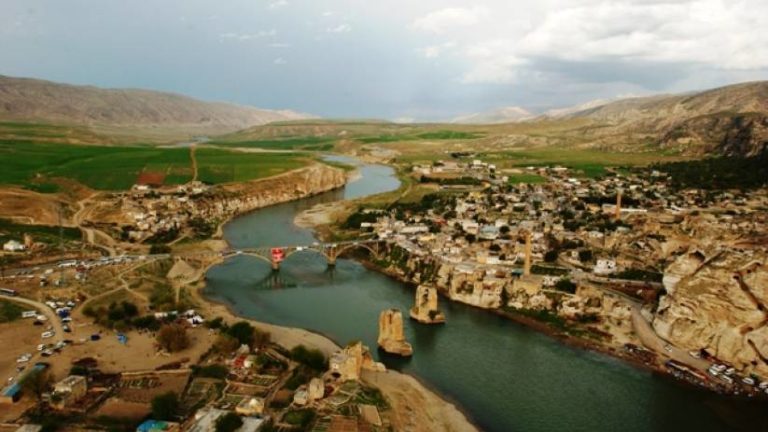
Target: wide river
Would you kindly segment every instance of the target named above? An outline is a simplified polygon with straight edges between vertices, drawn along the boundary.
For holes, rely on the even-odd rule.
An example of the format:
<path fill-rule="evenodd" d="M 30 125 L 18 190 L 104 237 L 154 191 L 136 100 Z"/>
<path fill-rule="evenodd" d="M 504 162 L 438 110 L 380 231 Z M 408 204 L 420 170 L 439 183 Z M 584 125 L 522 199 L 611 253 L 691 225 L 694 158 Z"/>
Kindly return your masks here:
<path fill-rule="evenodd" d="M 414 357 L 405 360 L 376 353 L 378 315 L 382 309 L 395 307 L 407 313 L 413 302 L 414 289 L 364 267 L 353 260 L 339 259 L 334 270 L 328 269 L 324 258 L 311 252 L 294 254 L 283 263 L 278 273 L 273 273 L 267 263 L 244 256 L 237 256 L 211 269 L 207 275 L 206 296 L 227 303 L 240 315 L 275 324 L 309 329 L 326 335 L 341 344 L 360 339 L 389 367 L 411 374 L 456 404 L 483 430 L 495 432 L 522 431 L 684 431 L 768 430 L 765 413 L 768 407 L 729 399 L 683 386 L 669 379 L 636 369 L 610 357 L 565 346 L 546 336 L 487 312 L 441 299 L 441 307 L 448 318 L 445 326 L 426 326 L 406 321 L 406 338 L 414 345 Z M 400 185 L 392 169 L 386 166 L 360 165 L 361 177 L 340 190 L 293 202 L 262 209 L 236 219 L 224 227 L 225 238 L 235 247 L 311 244 L 315 240 L 312 231 L 296 227 L 293 223 L 296 214 L 319 203 L 361 197 L 396 189 Z"/>

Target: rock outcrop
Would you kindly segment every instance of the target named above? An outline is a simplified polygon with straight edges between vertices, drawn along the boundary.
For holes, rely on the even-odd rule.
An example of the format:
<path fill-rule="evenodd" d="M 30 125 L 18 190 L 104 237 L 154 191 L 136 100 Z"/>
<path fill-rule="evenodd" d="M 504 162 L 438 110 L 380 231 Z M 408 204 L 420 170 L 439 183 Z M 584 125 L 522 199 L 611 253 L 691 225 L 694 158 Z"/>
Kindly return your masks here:
<path fill-rule="evenodd" d="M 335 353 L 329 358 L 329 373 L 332 377 L 341 381 L 355 380 L 359 380 L 361 375 L 361 370 L 385 371 L 386 367 L 381 363 L 375 362 L 368 348 L 358 341 L 350 344 L 342 350 Z"/>
<path fill-rule="evenodd" d="M 379 320 L 379 331 L 378 344 L 386 353 L 395 354 L 403 356 L 411 356 L 413 353 L 413 348 L 405 339 L 403 327 L 403 320 L 402 313 L 397 309 L 388 309 L 381 312 Z"/>
<path fill-rule="evenodd" d="M 415 304 L 410 310 L 410 317 L 419 322 L 427 324 L 441 323 L 445 323 L 445 315 L 438 310 L 438 294 L 436 288 L 424 285 L 419 285 L 416 291 L 415 300 Z"/>
<path fill-rule="evenodd" d="M 221 186 L 221 193 L 214 194 L 214 199 L 207 203 L 211 216 L 228 216 L 240 214 L 279 203 L 291 201 L 322 193 L 339 188 L 345 185 L 347 181 L 346 173 L 342 170 L 323 164 L 315 164 L 276 176 L 249 182 L 225 185 Z"/>
<path fill-rule="evenodd" d="M 654 330 L 663 338 L 682 348 L 693 350 L 704 349 L 720 360 L 730 363 L 739 370 L 768 376 L 768 311 L 765 306 L 768 302 L 768 254 L 764 252 L 723 249 L 723 250 L 692 251 L 678 257 L 668 268 L 664 277 L 666 293 L 660 300 L 653 322 Z"/>

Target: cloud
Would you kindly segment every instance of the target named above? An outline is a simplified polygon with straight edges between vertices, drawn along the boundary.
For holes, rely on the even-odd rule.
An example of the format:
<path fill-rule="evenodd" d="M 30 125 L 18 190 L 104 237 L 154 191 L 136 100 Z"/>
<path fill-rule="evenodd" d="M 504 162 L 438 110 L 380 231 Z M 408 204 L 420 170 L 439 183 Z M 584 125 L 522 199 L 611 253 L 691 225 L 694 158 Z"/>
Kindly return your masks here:
<path fill-rule="evenodd" d="M 324 11 L 321 15 L 324 17 L 330 17 L 334 15 L 336 13 L 332 11 Z"/>
<path fill-rule="evenodd" d="M 276 43 L 272 43 L 268 44 L 269 47 L 274 48 L 288 48 L 292 46 L 292 45 L 288 43 L 274 42 Z"/>
<path fill-rule="evenodd" d="M 287 62 L 284 58 L 280 57 L 273 60 L 273 64 L 278 65 L 283 65 L 287 64 Z"/>
<path fill-rule="evenodd" d="M 698 68 L 726 71 L 758 71 L 768 69 L 768 31 L 761 31 L 768 27 L 768 1 L 758 0 L 551 0 L 542 6 L 520 9 L 520 3 L 498 0 L 484 0 L 482 5 L 470 8 L 454 7 L 435 10 L 412 21 L 412 28 L 431 35 L 450 34 L 456 46 L 446 47 L 442 44 L 433 44 L 416 50 L 426 58 L 435 59 L 450 50 L 465 67 L 458 81 L 469 84 L 510 84 L 531 76 L 567 77 L 583 80 L 574 70 L 583 70 L 585 65 L 604 71 L 646 68 L 644 73 L 633 74 L 633 79 L 649 84 L 653 82 L 651 70 L 677 71 L 677 77 L 671 77 L 667 82 L 682 79 L 683 75 Z M 541 69 L 543 64 L 560 66 L 558 71 Z"/>
<path fill-rule="evenodd" d="M 441 34 L 457 28 L 471 26 L 479 23 L 482 19 L 486 17 L 488 10 L 484 7 L 475 7 L 471 8 L 446 8 L 434 11 L 422 17 L 415 20 L 412 25 L 416 29 L 430 33 Z"/>
<path fill-rule="evenodd" d="M 288 5 L 288 1 L 286 0 L 275 0 L 271 2 L 270 2 L 268 6 L 268 9 L 272 9 L 272 10 L 276 9 L 281 8 Z"/>
<path fill-rule="evenodd" d="M 451 50 L 456 46 L 456 42 L 448 42 L 441 44 L 428 46 L 418 50 L 425 58 L 432 59 L 440 57 L 444 53 Z"/>
<path fill-rule="evenodd" d="M 330 27 L 326 29 L 327 34 L 328 33 L 347 33 L 351 31 L 351 27 L 348 23 L 344 23 L 334 27 Z"/>
<path fill-rule="evenodd" d="M 262 30 L 255 33 L 241 33 L 229 32 L 220 34 L 219 37 L 221 39 L 226 39 L 244 41 L 256 39 L 267 38 L 277 36 L 277 32 L 274 28 L 270 30 Z"/>

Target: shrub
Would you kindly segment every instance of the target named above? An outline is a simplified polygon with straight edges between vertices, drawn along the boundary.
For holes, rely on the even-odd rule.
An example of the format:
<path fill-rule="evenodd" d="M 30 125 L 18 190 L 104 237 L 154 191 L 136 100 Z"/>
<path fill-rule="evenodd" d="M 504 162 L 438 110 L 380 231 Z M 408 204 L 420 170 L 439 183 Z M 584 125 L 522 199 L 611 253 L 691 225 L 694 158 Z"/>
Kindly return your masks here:
<path fill-rule="evenodd" d="M 157 396 L 152 399 L 151 405 L 153 418 L 157 420 L 164 420 L 168 421 L 173 420 L 178 413 L 180 408 L 178 397 L 174 392 L 169 392 Z"/>
<path fill-rule="evenodd" d="M 577 285 L 573 282 L 568 279 L 563 278 L 556 282 L 555 287 L 557 290 L 573 294 L 576 292 Z"/>
<path fill-rule="evenodd" d="M 233 325 L 227 330 L 227 334 L 233 337 L 238 340 L 240 344 L 243 344 L 253 346 L 255 329 L 252 325 L 245 321 L 240 321 Z"/>
<path fill-rule="evenodd" d="M 319 371 L 324 370 L 327 366 L 325 355 L 320 351 L 316 349 L 309 349 L 303 345 L 298 345 L 291 350 L 290 354 L 292 359 L 313 369 Z"/>
<path fill-rule="evenodd" d="M 162 326 L 158 332 L 157 339 L 159 346 L 169 352 L 178 352 L 188 347 L 190 343 L 185 327 L 177 324 L 168 324 Z"/>
<path fill-rule="evenodd" d="M 243 422 L 239 415 L 232 412 L 228 412 L 220 417 L 216 420 L 215 429 L 216 432 L 233 432 L 239 429 L 243 424 Z"/>

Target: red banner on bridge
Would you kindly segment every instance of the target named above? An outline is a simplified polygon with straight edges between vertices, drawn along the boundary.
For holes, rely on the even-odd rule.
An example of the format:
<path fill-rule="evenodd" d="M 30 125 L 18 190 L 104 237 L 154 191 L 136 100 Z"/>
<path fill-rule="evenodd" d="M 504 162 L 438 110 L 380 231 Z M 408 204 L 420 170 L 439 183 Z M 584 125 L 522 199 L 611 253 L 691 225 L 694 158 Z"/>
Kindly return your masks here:
<path fill-rule="evenodd" d="M 271 251 L 272 261 L 275 262 L 281 262 L 285 257 L 285 253 L 283 249 L 281 248 L 272 248 Z"/>

